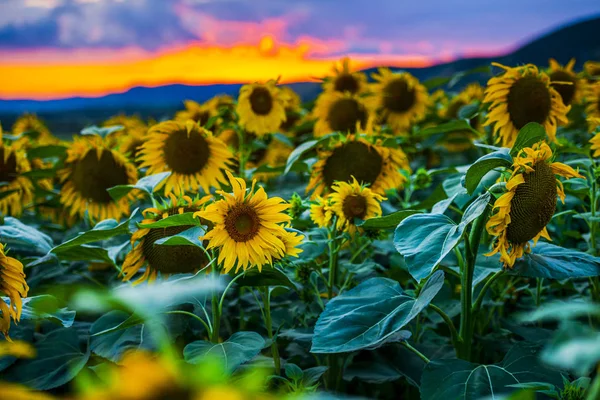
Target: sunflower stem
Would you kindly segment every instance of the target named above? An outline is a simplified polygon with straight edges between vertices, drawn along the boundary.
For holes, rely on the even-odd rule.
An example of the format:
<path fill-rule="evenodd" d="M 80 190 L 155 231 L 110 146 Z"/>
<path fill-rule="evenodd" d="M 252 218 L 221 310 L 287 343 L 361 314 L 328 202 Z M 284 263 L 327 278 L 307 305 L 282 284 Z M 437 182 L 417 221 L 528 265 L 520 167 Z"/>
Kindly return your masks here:
<path fill-rule="evenodd" d="M 460 344 L 460 338 L 457 330 L 452 320 L 444 311 L 434 304 L 430 303 L 428 307 L 439 315 L 444 321 L 447 325 L 450 331 L 451 335 L 451 339 L 454 346 L 457 349 Z"/>
<path fill-rule="evenodd" d="M 263 295 L 263 299 L 265 311 L 264 315 L 266 328 L 267 330 L 268 336 L 271 341 L 271 348 L 272 356 L 274 361 L 275 369 L 275 374 L 280 376 L 281 367 L 280 362 L 280 358 L 277 344 L 273 334 L 271 313 L 270 294 L 268 286 L 261 288 L 261 292 Z"/>
<path fill-rule="evenodd" d="M 415 348 L 406 341 L 401 341 L 400 344 L 418 356 L 424 363 L 428 364 L 430 361 L 428 358 Z"/>
<path fill-rule="evenodd" d="M 220 312 L 218 292 L 215 290 L 213 290 L 212 295 L 211 310 L 213 319 L 211 340 L 214 344 L 219 342 L 220 321 L 221 316 Z M 214 267 L 213 272 L 216 276 L 219 272 Z"/>
<path fill-rule="evenodd" d="M 333 299 L 333 294 L 334 288 L 337 282 L 337 261 L 338 251 L 336 233 L 334 230 L 331 234 L 331 239 L 328 244 L 329 248 L 329 266 L 328 289 L 328 299 Z M 335 221 L 333 225 L 334 226 L 333 230 L 335 227 Z"/>

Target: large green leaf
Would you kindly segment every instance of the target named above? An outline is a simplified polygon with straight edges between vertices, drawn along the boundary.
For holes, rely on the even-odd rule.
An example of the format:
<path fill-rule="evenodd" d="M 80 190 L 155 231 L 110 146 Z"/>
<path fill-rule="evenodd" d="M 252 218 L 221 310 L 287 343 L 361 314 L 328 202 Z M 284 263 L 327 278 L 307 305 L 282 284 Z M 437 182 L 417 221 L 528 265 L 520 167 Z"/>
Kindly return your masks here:
<path fill-rule="evenodd" d="M 410 216 L 415 214 L 420 213 L 420 211 L 412 210 L 400 210 L 384 216 L 375 218 L 368 219 L 360 222 L 356 224 L 364 229 L 389 229 L 396 228 L 399 223 L 406 218 Z"/>
<path fill-rule="evenodd" d="M 514 266 L 509 273 L 527 277 L 558 279 L 563 279 L 600 276 L 600 258 L 575 250 L 565 248 L 544 242 L 539 242 L 536 246 L 532 248 L 531 253 L 525 255 L 516 261 Z"/>
<path fill-rule="evenodd" d="M 126 196 L 133 190 L 137 189 L 142 191 L 149 195 L 153 193 L 156 187 L 168 177 L 172 173 L 168 172 L 164 172 L 141 178 L 136 184 L 132 185 L 120 185 L 110 188 L 107 190 L 110 196 L 116 201 Z"/>
<path fill-rule="evenodd" d="M 451 399 L 478 400 L 487 396 L 497 396 L 518 390 L 510 385 L 532 382 L 546 382 L 558 385 L 562 382 L 560 373 L 544 366 L 540 363 L 538 354 L 540 350 L 538 346 L 524 343 L 519 343 L 508 352 L 501 363 L 490 365 L 482 365 L 456 359 L 448 360 L 433 360 L 426 365 L 421 381 L 421 400 L 447 400 Z"/>
<path fill-rule="evenodd" d="M 403 256 L 411 274 L 418 281 L 428 276 L 432 271 L 452 250 L 459 242 L 467 226 L 483 213 L 488 205 L 490 194 L 486 192 L 475 200 L 466 210 L 459 225 L 443 214 L 418 214 L 410 216 L 402 221 L 396 229 L 394 237 L 394 244 L 398 252 Z"/>
<path fill-rule="evenodd" d="M 578 322 L 572 321 L 567 321 L 562 324 L 555 334 L 551 342 L 543 350 L 541 356 L 543 361 L 548 364 L 556 367 L 573 371 L 580 376 L 586 376 L 600 361 L 600 331 Z"/>
<path fill-rule="evenodd" d="M 47 390 L 59 387 L 71 381 L 87 363 L 90 353 L 81 351 L 79 347 L 79 339 L 76 328 L 63 328 L 50 332 L 35 344 L 36 357 L 32 359 L 19 360 L 4 374 L 3 379 L 13 382 L 18 382 L 36 390 Z"/>
<path fill-rule="evenodd" d="M 465 178 L 465 186 L 469 194 L 473 194 L 483 177 L 490 171 L 496 168 L 503 167 L 511 167 L 512 163 L 512 158 L 509 154 L 509 149 L 503 149 L 489 154 L 488 154 L 480 158 L 468 168 Z"/>
<path fill-rule="evenodd" d="M 545 130 L 543 126 L 535 122 L 530 122 L 521 128 L 518 134 L 514 144 L 510 152 L 510 156 L 516 156 L 522 148 L 530 147 L 534 144 L 542 140 L 546 139 L 546 134 Z"/>
<path fill-rule="evenodd" d="M 306 142 L 305 142 L 295 148 L 292 152 L 288 157 L 284 171 L 284 174 L 286 174 L 290 171 L 292 167 L 300 158 L 304 153 L 314 148 L 320 141 L 318 140 L 311 140 Z"/>
<path fill-rule="evenodd" d="M 556 300 L 554 301 L 545 303 L 534 310 L 523 313 L 518 316 L 519 321 L 524 322 L 555 321 L 574 319 L 582 317 L 600 316 L 600 307 L 596 304 L 590 301 L 579 300 L 575 301 L 564 301 Z"/>
<path fill-rule="evenodd" d="M 118 362 L 126 351 L 138 349 L 141 345 L 143 340 L 143 325 L 139 324 L 132 325 L 121 329 L 114 329 L 117 327 L 122 327 L 124 323 L 131 319 L 130 315 L 122 311 L 115 310 L 104 315 L 94 322 L 90 329 L 91 338 L 90 341 L 90 348 L 92 352 L 113 362 Z M 112 329 L 114 330 L 108 333 L 100 334 Z"/>
<path fill-rule="evenodd" d="M 328 302 L 325 309 L 320 315 L 315 327 L 311 353 L 342 353 L 377 347 L 395 336 L 428 305 L 444 284 L 444 273 L 437 270 L 426 283 L 416 299 L 404 293 L 398 282 L 384 278 L 371 278 Z"/>
<path fill-rule="evenodd" d="M 208 357 L 219 359 L 228 371 L 233 371 L 242 364 L 252 360 L 262 349 L 265 345 L 265 340 L 258 334 L 254 332 L 236 332 L 228 339 L 222 343 L 214 343 L 207 341 L 196 341 L 189 344 L 184 348 L 183 356 L 186 361 L 193 364 L 199 363 Z"/>
<path fill-rule="evenodd" d="M 194 226 L 178 234 L 162 238 L 154 242 L 154 246 L 190 246 L 203 247 L 203 243 L 199 238 L 205 235 L 205 230 L 200 226 Z"/>
<path fill-rule="evenodd" d="M 295 284 L 280 268 L 264 266 L 260 272 L 257 268 L 248 269 L 240 274 L 244 275 L 236 280 L 236 284 L 242 287 L 280 286 L 285 286 L 293 289 L 297 289 Z"/>
<path fill-rule="evenodd" d="M 119 224 L 118 222 L 113 219 L 108 219 L 100 222 L 91 230 L 81 233 L 75 237 L 53 248 L 51 252 L 55 254 L 60 255 L 72 249 L 82 245 L 107 240 L 119 235 L 129 234 L 129 219 Z"/>
<path fill-rule="evenodd" d="M 71 327 L 75 318 L 76 312 L 65 307 L 60 307 L 59 301 L 54 296 L 48 295 L 40 295 L 22 299 L 22 309 L 21 320 L 48 320 L 60 324 L 65 327 Z M 3 298 L 6 303 L 8 298 Z"/>
<path fill-rule="evenodd" d="M 164 228 L 173 226 L 192 225 L 199 225 L 201 221 L 197 218 L 194 218 L 194 212 L 187 212 L 189 213 L 178 214 L 172 215 L 158 221 L 144 224 L 139 222 L 138 227 L 141 228 L 146 229 L 157 228 Z"/>
<path fill-rule="evenodd" d="M 32 148 L 27 150 L 27 158 L 32 159 L 38 158 L 43 159 L 56 157 L 60 158 L 66 155 L 67 147 L 60 145 L 48 145 L 44 146 L 40 146 Z"/>
<path fill-rule="evenodd" d="M 8 248 L 29 253 L 41 254 L 45 255 L 52 249 L 53 243 L 52 239 L 47 235 L 33 228 L 22 223 L 17 219 L 12 217 L 5 217 L 3 225 L 0 225 L 0 243 L 6 244 Z"/>

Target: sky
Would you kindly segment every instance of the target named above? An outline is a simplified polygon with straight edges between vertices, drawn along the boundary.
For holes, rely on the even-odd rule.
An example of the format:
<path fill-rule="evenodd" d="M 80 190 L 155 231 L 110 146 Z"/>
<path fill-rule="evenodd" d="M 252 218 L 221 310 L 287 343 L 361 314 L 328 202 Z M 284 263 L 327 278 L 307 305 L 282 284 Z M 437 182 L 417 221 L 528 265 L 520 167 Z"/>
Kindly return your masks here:
<path fill-rule="evenodd" d="M 600 2 L 596 0 L 337 0 L 0 0 L 0 99 L 51 99 L 78 96 L 97 96 L 126 90 L 134 86 L 156 86 L 175 83 L 195 84 L 242 83 L 279 78 L 283 82 L 312 80 L 330 73 L 332 62 L 344 56 L 351 57 L 355 69 L 384 64 L 401 67 L 421 67 L 465 57 L 502 55 L 546 32 L 579 19 L 600 15 Z"/>

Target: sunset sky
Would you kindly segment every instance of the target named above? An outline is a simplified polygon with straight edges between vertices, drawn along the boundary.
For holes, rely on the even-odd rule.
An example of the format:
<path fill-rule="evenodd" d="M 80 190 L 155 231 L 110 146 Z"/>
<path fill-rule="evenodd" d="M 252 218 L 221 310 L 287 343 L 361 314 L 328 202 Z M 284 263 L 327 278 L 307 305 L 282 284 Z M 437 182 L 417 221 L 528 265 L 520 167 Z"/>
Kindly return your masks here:
<path fill-rule="evenodd" d="M 94 96 L 123 91 L 134 86 L 155 86 L 174 83 L 200 84 L 248 82 L 280 77 L 283 82 L 310 80 L 327 74 L 333 61 L 347 55 L 353 59 L 355 69 L 381 64 L 418 67 L 469 56 L 503 54 L 537 36 L 566 23 L 600 14 L 600 3 L 596 0 L 506 0 L 499 2 L 479 0 L 426 0 L 416 1 L 386 0 L 64 0 L 0 0 L 0 99 L 53 99 L 76 96 Z"/>

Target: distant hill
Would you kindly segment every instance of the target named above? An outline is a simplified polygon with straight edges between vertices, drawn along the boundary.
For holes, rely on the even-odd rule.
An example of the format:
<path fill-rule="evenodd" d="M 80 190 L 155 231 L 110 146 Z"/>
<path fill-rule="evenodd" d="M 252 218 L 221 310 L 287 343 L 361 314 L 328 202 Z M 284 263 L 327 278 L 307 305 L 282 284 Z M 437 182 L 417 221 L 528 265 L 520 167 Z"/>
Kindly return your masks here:
<path fill-rule="evenodd" d="M 135 87 L 123 93 L 113 94 L 97 98 L 75 98 L 47 101 L 21 100 L 16 101 L 0 100 L 0 119 L 6 129 L 11 126 L 16 116 L 24 112 L 34 112 L 47 121 L 51 128 L 55 131 L 66 133 L 74 133 L 73 129 L 103 120 L 119 112 L 136 113 L 143 117 L 160 118 L 171 114 L 182 107 L 182 101 L 186 99 L 204 101 L 218 94 L 237 95 L 241 84 L 226 85 L 193 86 L 185 85 L 170 85 L 152 88 L 144 87 Z M 488 66 L 494 61 L 507 65 L 515 65 L 525 63 L 533 63 L 539 65 L 547 65 L 548 59 L 552 57 L 565 64 L 570 58 L 575 57 L 580 68 L 582 61 L 593 59 L 600 60 L 600 37 L 598 33 L 600 26 L 600 17 L 593 18 L 573 23 L 543 35 L 529 42 L 510 54 L 492 58 L 472 58 L 458 60 L 425 68 L 408 68 L 407 70 L 423 81 L 436 77 L 449 77 L 459 72 L 471 70 L 483 66 Z M 289 85 L 306 101 L 314 99 L 320 91 L 320 84 L 306 82 Z M 459 82 L 457 88 L 471 81 L 485 82 L 490 76 L 486 73 L 470 74 Z"/>

